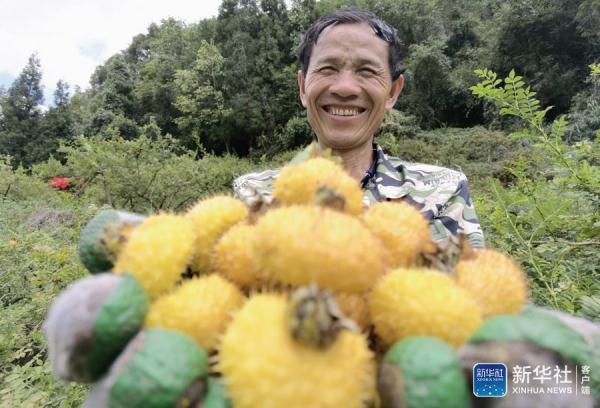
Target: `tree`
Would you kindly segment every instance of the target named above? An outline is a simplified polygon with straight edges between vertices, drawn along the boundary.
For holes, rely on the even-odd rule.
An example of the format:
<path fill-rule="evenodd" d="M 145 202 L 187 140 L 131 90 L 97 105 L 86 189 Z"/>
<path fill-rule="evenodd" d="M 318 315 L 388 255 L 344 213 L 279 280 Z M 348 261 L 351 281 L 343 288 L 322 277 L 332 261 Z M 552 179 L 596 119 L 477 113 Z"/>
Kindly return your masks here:
<path fill-rule="evenodd" d="M 576 18 L 581 0 L 529 0 L 527 1 L 511 1 L 498 22 L 500 28 L 496 46 L 496 51 L 493 55 L 493 67 L 502 75 L 506 74 L 513 68 L 522 73 L 524 77 L 529 79 L 533 89 L 538 92 L 539 99 L 545 105 L 551 105 L 555 107 L 550 113 L 551 118 L 566 112 L 573 96 L 583 88 L 583 80 L 587 74 L 587 64 L 593 63 L 590 42 L 583 37 Z"/>
<path fill-rule="evenodd" d="M 217 21 L 216 43 L 225 59 L 224 68 L 225 76 L 223 94 L 227 103 L 234 112 L 225 123 L 226 131 L 232 136 L 231 143 L 234 150 L 242 154 L 259 147 L 259 140 L 269 140 L 275 135 L 276 131 L 300 110 L 296 90 L 296 68 L 294 62 L 292 37 L 288 34 L 292 31 L 287 9 L 283 0 L 260 1 L 260 5 L 256 0 L 228 0 L 222 4 Z"/>
<path fill-rule="evenodd" d="M 2 116 L 0 130 L 0 154 L 6 154 L 12 156 L 14 165 L 22 164 L 27 165 L 31 164 L 31 159 L 28 155 L 27 146 L 30 141 L 37 139 L 39 128 L 39 122 L 42 114 L 39 107 L 43 101 L 43 87 L 41 83 L 42 74 L 40 60 L 36 54 L 32 54 L 29 58 L 27 64 L 18 77 L 11 85 L 6 96 L 1 102 Z"/>
<path fill-rule="evenodd" d="M 600 132 L 600 64 L 590 64 L 591 74 L 587 81 L 589 87 L 575 96 L 573 99 L 569 113 L 569 125 L 566 130 L 566 136 L 568 141 L 594 140 Z"/>
<path fill-rule="evenodd" d="M 64 107 L 68 105 L 70 96 L 69 91 L 69 84 L 62 80 L 59 80 L 57 83 L 55 92 L 54 93 L 54 105 L 58 107 Z"/>
<path fill-rule="evenodd" d="M 136 121 L 140 124 L 148 124 L 151 117 L 164 132 L 179 137 L 179 129 L 175 120 L 180 113 L 174 104 L 178 94 L 178 90 L 175 84 L 176 71 L 190 68 L 194 63 L 201 40 L 208 39 L 203 36 L 211 34 L 211 24 L 201 23 L 196 26 L 188 27 L 183 22 L 170 18 L 161 21 L 160 25 L 152 24 L 148 30 L 148 34 L 136 37 L 137 41 L 130 46 L 129 53 L 134 46 L 138 48 L 137 53 L 144 57 L 132 65 L 135 73 L 133 93 L 137 104 Z"/>
<path fill-rule="evenodd" d="M 182 112 L 182 116 L 176 119 L 177 124 L 186 136 L 188 146 L 194 141 L 196 149 L 208 148 L 210 150 L 220 149 L 223 137 L 226 150 L 230 149 L 228 134 L 222 134 L 223 121 L 228 118 L 231 113 L 231 109 L 225 107 L 224 97 L 220 89 L 222 85 L 224 59 L 215 45 L 202 40 L 193 68 L 186 70 L 177 71 L 175 82 L 179 91 L 179 95 L 176 99 L 175 106 Z"/>
<path fill-rule="evenodd" d="M 40 119 L 38 136 L 27 144 L 27 148 L 28 158 L 31 163 L 37 163 L 47 160 L 52 154 L 63 160 L 63 155 L 57 152 L 61 141 L 72 139 L 74 135 L 73 130 L 73 121 L 70 103 L 69 86 L 65 81 L 58 80 L 54 94 L 54 106 L 49 109 Z"/>
<path fill-rule="evenodd" d="M 91 119 L 85 133 L 89 136 L 101 133 L 110 127 L 118 128 L 120 134 L 129 139 L 135 138 L 138 134 L 136 124 L 133 118 L 136 106 L 133 93 L 134 82 L 130 67 L 123 54 L 117 54 L 109 58 L 106 64 L 97 68 L 90 81 L 92 86 L 91 95 L 92 100 L 91 107 Z"/>

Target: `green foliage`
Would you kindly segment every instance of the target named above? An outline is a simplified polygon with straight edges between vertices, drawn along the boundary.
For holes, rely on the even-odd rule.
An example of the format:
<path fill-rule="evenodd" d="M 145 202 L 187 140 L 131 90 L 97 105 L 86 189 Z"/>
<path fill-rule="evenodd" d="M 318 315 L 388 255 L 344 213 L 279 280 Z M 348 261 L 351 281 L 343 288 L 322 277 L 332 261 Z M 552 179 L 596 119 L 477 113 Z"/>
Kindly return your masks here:
<path fill-rule="evenodd" d="M 263 135 L 259 138 L 259 143 L 263 147 L 252 152 L 250 157 L 265 155 L 270 157 L 274 154 L 278 154 L 292 150 L 302 146 L 306 146 L 314 140 L 314 133 L 307 120 L 306 115 L 292 117 L 288 122 L 283 129 L 277 131 L 273 136 Z"/>
<path fill-rule="evenodd" d="M 489 196 L 479 199 L 478 210 L 484 227 L 488 233 L 488 243 L 504 250 L 514 257 L 526 268 L 533 283 L 532 292 L 535 301 L 573 313 L 580 311 L 582 295 L 592 295 L 597 289 L 597 267 L 600 263 L 599 241 L 600 229 L 599 197 L 600 191 L 600 170 L 598 166 L 599 142 L 587 142 L 568 146 L 563 139 L 567 121 L 563 115 L 548 125 L 544 120 L 549 108 L 542 109 L 534 94 L 512 70 L 504 80 L 498 79 L 494 72 L 480 69 L 478 73 L 482 81 L 470 89 L 474 94 L 492 103 L 499 108 L 502 115 L 512 115 L 523 121 L 526 127 L 510 136 L 531 142 L 533 149 L 529 157 L 521 157 L 522 163 L 514 163 L 509 170 L 514 178 L 510 186 L 502 186 L 498 179 L 490 183 Z M 528 170 L 532 155 L 537 162 L 545 162 L 544 166 Z"/>
<path fill-rule="evenodd" d="M 411 45 L 409 49 L 410 57 L 407 62 L 408 70 L 406 74 L 407 90 L 407 95 L 401 99 L 401 105 L 411 106 L 410 111 L 416 115 L 424 126 L 429 127 L 441 124 L 435 122 L 440 112 L 445 110 L 450 102 L 449 75 L 451 64 L 450 59 L 444 52 L 445 45 L 440 41 L 433 41 L 427 43 Z"/>
<path fill-rule="evenodd" d="M 387 111 L 381 124 L 375 136 L 377 138 L 387 138 L 391 137 L 399 139 L 412 138 L 416 136 L 417 132 L 421 130 L 418 124 L 418 121 L 416 117 L 395 109 Z"/>
<path fill-rule="evenodd" d="M 566 130 L 566 136 L 570 141 L 593 140 L 596 136 L 597 131 L 600 129 L 600 64 L 590 64 L 589 67 L 591 71 L 590 76 L 586 82 L 588 83 L 588 88 L 576 95 L 573 99 L 571 108 L 569 114 L 569 124 Z"/>
<path fill-rule="evenodd" d="M 37 178 L 31 177 L 27 174 L 21 165 L 14 170 L 9 156 L 0 156 L 0 200 L 25 200 L 33 197 L 37 197 L 41 200 L 51 201 L 56 201 L 57 197 L 56 192 L 50 189 L 47 182 Z"/>
<path fill-rule="evenodd" d="M 524 121 L 528 126 L 522 130 L 512 133 L 511 137 L 530 141 L 534 146 L 550 156 L 557 164 L 567 170 L 571 177 L 570 181 L 577 184 L 586 191 L 597 196 L 600 192 L 600 174 L 597 169 L 591 168 L 586 156 L 587 145 L 583 143 L 573 148 L 564 142 L 564 135 L 568 122 L 564 115 L 554 120 L 549 128 L 544 123 L 546 114 L 552 107 L 541 109 L 539 101 L 535 97 L 535 93 L 528 87 L 526 88 L 521 76 L 517 76 L 513 69 L 503 81 L 497 78 L 496 73 L 488 70 L 476 70 L 477 75 L 484 80 L 471 88 L 473 94 L 493 103 L 500 108 L 500 114 L 514 116 Z"/>
<path fill-rule="evenodd" d="M 61 146 L 60 151 L 65 157 L 66 163 L 58 169 L 56 161 L 50 161 L 44 165 L 35 166 L 34 172 L 39 178 L 59 174 L 71 177 L 78 183 L 75 194 L 89 200 L 116 208 L 126 209 L 139 212 L 155 211 L 163 209 L 181 210 L 203 196 L 230 190 L 234 178 L 250 170 L 250 162 L 229 156 L 222 157 L 206 156 L 200 160 L 195 160 L 195 154 L 182 148 L 176 140 L 169 136 L 159 136 L 153 139 L 143 136 L 131 141 L 122 139 L 117 134 L 107 139 L 99 137 L 92 138 L 78 137 L 72 144 Z"/>
<path fill-rule="evenodd" d="M 14 166 L 21 164 L 27 165 L 33 162 L 30 153 L 31 147 L 35 147 L 35 143 L 39 132 L 39 124 L 42 113 L 38 106 L 43 102 L 43 91 L 41 83 L 42 74 L 39 58 L 34 54 L 29 57 L 28 63 L 10 87 L 6 96 L 1 101 L 0 109 L 2 113 L 0 120 L 0 154 L 12 156 Z"/>
<path fill-rule="evenodd" d="M 4 220 L 0 225 L 0 304 L 2 308 L 0 319 L 0 404 L 4 407 L 71 407 L 80 405 L 87 387 L 73 384 L 65 384 L 57 379 L 51 371 L 46 358 L 46 345 L 41 326 L 52 300 L 72 281 L 84 275 L 84 269 L 78 262 L 77 247 L 78 235 L 82 224 L 93 215 L 94 208 L 76 205 L 71 201 L 55 200 L 50 209 L 48 201 L 36 200 L 0 201 L 0 216 Z"/>
<path fill-rule="evenodd" d="M 597 32 L 597 24 L 593 30 L 582 18 L 577 18 L 578 14 L 585 9 L 584 0 L 529 0 L 525 1 L 511 1 L 497 19 L 498 35 L 495 39 L 495 52 L 493 53 L 491 66 L 505 76 L 513 67 L 529 79 L 532 86 L 538 93 L 538 97 L 543 104 L 555 106 L 554 116 L 566 113 L 573 96 L 583 88 L 583 80 L 587 75 L 587 64 L 592 62 L 598 50 L 591 42 L 583 37 L 589 30 Z"/>
<path fill-rule="evenodd" d="M 212 151 L 219 150 L 224 142 L 226 151 L 230 152 L 230 144 L 228 135 L 222 132 L 224 122 L 231 114 L 231 109 L 225 107 L 223 93 L 219 90 L 222 86 L 223 80 L 223 69 L 224 60 L 216 46 L 203 40 L 198 51 L 196 60 L 191 70 L 181 70 L 176 73 L 175 83 L 179 90 L 179 94 L 176 98 L 175 105 L 183 114 L 174 121 L 184 133 L 186 138 L 194 143 L 187 143 L 191 148 L 206 148 Z"/>

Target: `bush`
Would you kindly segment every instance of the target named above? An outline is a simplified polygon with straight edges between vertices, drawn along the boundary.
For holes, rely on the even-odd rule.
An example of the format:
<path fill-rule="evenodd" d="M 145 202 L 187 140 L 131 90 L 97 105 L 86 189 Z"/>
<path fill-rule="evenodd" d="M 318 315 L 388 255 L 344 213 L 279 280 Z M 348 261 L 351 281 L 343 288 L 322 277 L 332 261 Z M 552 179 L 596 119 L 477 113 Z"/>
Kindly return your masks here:
<path fill-rule="evenodd" d="M 513 140 L 507 139 L 503 132 L 491 131 L 481 127 L 465 128 L 447 128 L 425 131 L 414 129 L 408 130 L 404 127 L 402 132 L 395 133 L 391 132 L 380 133 L 376 140 L 388 154 L 410 162 L 420 162 L 460 169 L 467 175 L 472 185 L 478 186 L 487 182 L 483 179 L 490 177 L 496 177 L 508 180 L 510 176 L 507 172 L 506 166 L 523 152 L 527 150 L 526 144 Z"/>
<path fill-rule="evenodd" d="M 56 192 L 51 189 L 48 184 L 48 180 L 45 180 L 30 176 L 26 172 L 21 166 L 13 170 L 10 157 L 6 156 L 0 156 L 0 199 L 15 201 L 24 200 L 35 197 L 50 202 L 60 201 Z"/>
<path fill-rule="evenodd" d="M 0 407 L 80 406 L 88 386 L 61 383 L 53 374 L 46 359 L 46 344 L 41 325 L 51 303 L 67 285 L 85 274 L 84 270 L 78 260 L 77 245 L 81 226 L 95 211 L 94 207 L 75 205 L 71 202 L 55 203 L 50 210 L 45 200 L 23 200 L 16 202 L 5 200 L 0 203 L 0 215 L 3 221 L 0 225 L 0 303 L 2 310 L 0 318 Z M 56 218 L 46 217 L 45 222 L 40 222 L 40 217 L 50 213 L 64 215 Z"/>
<path fill-rule="evenodd" d="M 177 141 L 169 136 L 162 136 L 151 139 L 145 136 L 130 141 L 114 136 L 109 139 L 103 139 L 99 137 L 87 138 L 80 136 L 70 145 L 64 145 L 58 150 L 65 154 L 66 163 L 62 166 L 51 160 L 44 164 L 36 166 L 33 171 L 39 178 L 58 174 L 72 178 L 78 184 L 75 190 L 75 194 L 97 204 L 139 212 L 155 212 L 159 210 L 182 210 L 198 199 L 219 192 L 230 192 L 233 179 L 251 169 L 251 164 L 248 160 L 240 159 L 230 156 L 218 157 L 207 155 L 202 160 L 195 160 L 194 153 L 184 150 Z"/>
<path fill-rule="evenodd" d="M 270 157 L 274 155 L 284 153 L 302 146 L 306 146 L 312 142 L 314 138 L 314 134 L 308 122 L 305 113 L 304 115 L 292 117 L 286 124 L 283 129 L 279 131 L 270 139 L 263 135 L 260 139 L 259 143 L 261 148 L 252 152 L 251 156 L 255 157 L 264 155 Z"/>

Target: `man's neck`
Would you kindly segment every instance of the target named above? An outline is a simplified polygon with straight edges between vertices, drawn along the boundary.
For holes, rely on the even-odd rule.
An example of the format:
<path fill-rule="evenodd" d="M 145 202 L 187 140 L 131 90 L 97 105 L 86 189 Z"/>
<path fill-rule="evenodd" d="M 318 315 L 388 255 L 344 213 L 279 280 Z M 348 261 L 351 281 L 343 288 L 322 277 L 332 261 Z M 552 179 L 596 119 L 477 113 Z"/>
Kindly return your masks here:
<path fill-rule="evenodd" d="M 373 148 L 372 143 L 367 143 L 356 149 L 348 150 L 333 150 L 332 153 L 337 156 L 341 157 L 344 169 L 350 174 L 350 176 L 358 181 L 362 180 L 365 174 L 372 164 L 373 160 Z M 323 150 L 323 148 L 319 143 L 319 148 Z"/>

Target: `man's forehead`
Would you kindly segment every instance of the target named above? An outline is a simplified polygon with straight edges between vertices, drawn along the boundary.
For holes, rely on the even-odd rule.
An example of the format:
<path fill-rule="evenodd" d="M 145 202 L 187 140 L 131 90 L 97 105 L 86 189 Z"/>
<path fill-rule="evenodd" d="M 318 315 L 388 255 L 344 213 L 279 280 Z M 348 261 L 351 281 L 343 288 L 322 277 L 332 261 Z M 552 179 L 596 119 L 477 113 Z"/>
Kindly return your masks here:
<path fill-rule="evenodd" d="M 338 40 L 362 38 L 365 41 L 369 41 L 378 40 L 387 45 L 384 40 L 378 37 L 373 27 L 372 27 L 366 22 L 358 22 L 356 23 L 334 23 L 324 28 L 319 35 L 314 45 L 316 45 L 325 40 L 334 37 Z"/>
<path fill-rule="evenodd" d="M 312 55 L 314 62 L 326 60 L 333 60 L 343 58 L 350 52 L 355 51 L 360 51 L 356 58 L 359 63 L 375 62 L 382 58 L 387 60 L 388 44 L 382 39 L 378 37 L 372 27 L 366 23 L 349 23 L 347 24 L 338 24 L 326 27 L 319 37 L 313 49 Z"/>

